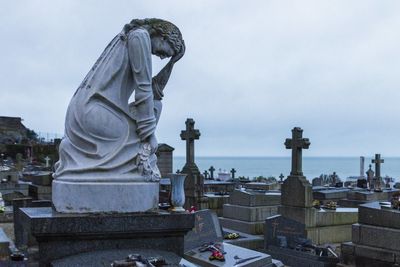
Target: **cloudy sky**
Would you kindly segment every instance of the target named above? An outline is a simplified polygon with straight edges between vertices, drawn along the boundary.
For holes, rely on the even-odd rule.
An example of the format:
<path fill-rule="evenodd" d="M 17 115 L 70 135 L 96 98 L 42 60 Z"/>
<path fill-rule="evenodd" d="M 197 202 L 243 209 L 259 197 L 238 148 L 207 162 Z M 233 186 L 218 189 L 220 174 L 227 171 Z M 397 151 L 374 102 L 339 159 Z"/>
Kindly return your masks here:
<path fill-rule="evenodd" d="M 196 154 L 204 156 L 290 156 L 290 151 L 285 150 L 283 142 L 295 125 L 304 128 L 304 136 L 310 138 L 311 146 L 304 156 L 368 156 L 379 152 L 385 156 L 400 156 L 399 132 L 400 94 L 400 1 L 347 1 L 277 1 L 217 1 L 213 0 L 193 1 L 101 1 L 97 0 L 75 1 L 50 1 L 0 1 L 0 55 L 0 115 L 22 117 L 26 126 L 39 132 L 63 133 L 66 108 L 75 90 L 109 41 L 133 18 L 157 17 L 171 21 L 181 29 L 187 46 L 186 55 L 176 66 L 165 91 L 163 114 L 157 130 L 158 140 L 176 147 L 175 155 L 184 155 L 185 143 L 178 138 L 187 117 L 194 118 L 202 136 L 196 145 Z M 166 62 L 154 58 L 154 73 Z"/>

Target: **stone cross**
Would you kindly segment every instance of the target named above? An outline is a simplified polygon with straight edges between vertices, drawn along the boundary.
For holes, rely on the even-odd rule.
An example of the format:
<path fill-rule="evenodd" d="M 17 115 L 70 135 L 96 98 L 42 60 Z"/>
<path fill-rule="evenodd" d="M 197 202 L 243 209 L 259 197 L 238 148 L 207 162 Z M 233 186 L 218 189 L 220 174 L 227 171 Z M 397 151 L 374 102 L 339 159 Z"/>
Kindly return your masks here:
<path fill-rule="evenodd" d="M 295 176 L 303 176 L 302 167 L 302 149 L 308 149 L 310 145 L 310 142 L 308 138 L 302 138 L 302 135 L 303 131 L 300 127 L 296 127 L 292 129 L 292 139 L 287 138 L 284 144 L 287 149 L 292 149 L 292 167 L 290 175 Z"/>
<path fill-rule="evenodd" d="M 283 180 L 284 176 L 282 172 L 279 177 L 280 179 L 280 183 L 283 183 Z"/>
<path fill-rule="evenodd" d="M 200 133 L 198 129 L 194 129 L 194 126 L 195 122 L 193 119 L 189 118 L 185 121 L 186 126 L 186 130 L 181 132 L 180 136 L 182 140 L 186 140 L 186 165 L 190 165 L 194 164 L 194 140 L 198 140 L 200 136 Z"/>
<path fill-rule="evenodd" d="M 49 167 L 49 163 L 50 159 L 47 155 L 44 159 L 46 162 L 46 167 Z"/>
<path fill-rule="evenodd" d="M 379 180 L 381 178 L 381 174 L 380 169 L 381 171 L 381 163 L 385 163 L 384 162 L 383 158 L 382 160 L 380 154 L 375 154 L 375 159 L 372 160 L 372 163 L 375 163 L 375 178 L 376 176 Z"/>
<path fill-rule="evenodd" d="M 231 172 L 231 178 L 234 179 L 235 179 L 235 175 L 236 171 L 233 167 L 230 172 Z"/>
<path fill-rule="evenodd" d="M 203 174 L 205 179 L 208 179 L 208 174 L 209 174 L 207 170 L 205 170 Z"/>
<path fill-rule="evenodd" d="M 214 173 L 215 169 L 212 165 L 209 169 L 210 173 L 210 178 L 213 179 L 214 179 Z"/>

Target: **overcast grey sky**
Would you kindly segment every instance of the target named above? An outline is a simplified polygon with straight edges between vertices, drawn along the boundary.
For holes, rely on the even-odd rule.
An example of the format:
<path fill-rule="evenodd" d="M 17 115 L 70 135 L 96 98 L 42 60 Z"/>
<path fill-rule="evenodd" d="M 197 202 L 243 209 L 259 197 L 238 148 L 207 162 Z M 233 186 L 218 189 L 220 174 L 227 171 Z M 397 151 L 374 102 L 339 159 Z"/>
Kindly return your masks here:
<path fill-rule="evenodd" d="M 291 152 L 284 148 L 283 142 L 295 125 L 304 128 L 304 136 L 310 138 L 311 146 L 304 156 L 370 156 L 378 152 L 386 156 L 400 156 L 399 132 L 400 92 L 400 1 L 348 1 L 277 1 L 217 1 L 213 0 L 201 1 L 94 1 L 0 1 L 0 91 L 0 115 L 23 117 L 26 126 L 37 131 L 63 133 L 66 108 L 75 90 L 110 40 L 133 18 L 159 17 L 175 23 L 181 30 L 187 46 L 186 55 L 176 66 L 165 91 L 163 112 L 157 131 L 158 140 L 175 146 L 175 155 L 184 155 L 185 143 L 178 138 L 187 117 L 193 118 L 201 132 L 201 138 L 196 144 L 196 155 L 209 156 L 289 156 Z M 167 62 L 154 59 L 154 72 Z"/>

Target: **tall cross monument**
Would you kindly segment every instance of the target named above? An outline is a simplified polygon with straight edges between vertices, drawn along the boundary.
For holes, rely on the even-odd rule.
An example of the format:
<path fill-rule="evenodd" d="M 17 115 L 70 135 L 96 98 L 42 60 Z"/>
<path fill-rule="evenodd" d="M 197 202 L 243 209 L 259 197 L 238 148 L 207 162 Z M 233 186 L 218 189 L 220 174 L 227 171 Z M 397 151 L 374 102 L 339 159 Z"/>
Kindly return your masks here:
<path fill-rule="evenodd" d="M 184 184 L 186 200 L 185 204 L 185 208 L 189 208 L 192 206 L 196 207 L 198 210 L 203 209 L 208 209 L 208 204 L 207 199 L 204 195 L 204 177 L 195 163 L 195 158 L 194 141 L 200 139 L 200 131 L 194 128 L 195 121 L 189 117 L 185 122 L 186 126 L 186 129 L 182 131 L 180 135 L 181 139 L 186 141 L 186 163 L 182 170 L 182 173 L 186 173 L 187 177 Z"/>
<path fill-rule="evenodd" d="M 287 149 L 291 149 L 292 151 L 292 163 L 290 175 L 293 176 L 303 176 L 302 167 L 302 149 L 308 149 L 310 145 L 310 142 L 308 138 L 302 138 L 302 136 L 303 130 L 299 127 L 295 127 L 292 131 L 292 139 L 287 138 L 284 144 Z"/>
<path fill-rule="evenodd" d="M 376 164 L 375 165 L 375 175 L 377 178 L 381 178 L 381 163 L 384 163 L 384 159 L 381 159 L 381 155 L 379 154 L 375 154 L 375 159 L 372 159 L 372 163 Z"/>
<path fill-rule="evenodd" d="M 291 166 L 291 170 L 290 174 L 287 179 L 283 183 L 281 189 L 282 194 L 281 197 L 281 202 L 283 206 L 290 207 L 300 207 L 305 208 L 312 207 L 312 186 L 303 175 L 302 168 L 302 149 L 308 149 L 310 145 L 310 142 L 308 138 L 303 138 L 302 135 L 303 131 L 300 127 L 296 127 L 292 129 L 292 138 L 285 141 L 285 147 L 292 150 Z"/>
<path fill-rule="evenodd" d="M 184 168 L 192 168 L 194 167 L 198 169 L 195 163 L 194 158 L 195 160 L 194 147 L 194 140 L 198 140 L 200 136 L 200 132 L 198 129 L 194 129 L 194 126 L 195 122 L 193 119 L 189 118 L 185 121 L 186 126 L 186 130 L 182 131 L 180 135 L 181 139 L 186 141 L 186 164 Z"/>

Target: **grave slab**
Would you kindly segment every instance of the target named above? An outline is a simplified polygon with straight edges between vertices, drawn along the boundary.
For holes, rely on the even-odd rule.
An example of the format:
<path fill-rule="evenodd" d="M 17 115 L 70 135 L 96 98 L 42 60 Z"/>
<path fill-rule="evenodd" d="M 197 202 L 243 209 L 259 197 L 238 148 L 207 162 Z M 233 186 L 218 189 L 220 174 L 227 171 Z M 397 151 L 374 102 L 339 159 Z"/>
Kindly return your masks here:
<path fill-rule="evenodd" d="M 231 229 L 227 228 L 223 228 L 224 233 L 237 233 L 239 234 L 239 238 L 235 239 L 230 239 L 232 240 L 225 239 L 224 242 L 230 244 L 245 248 L 254 250 L 259 251 L 264 248 L 264 235 L 253 235 L 241 232 Z"/>
<path fill-rule="evenodd" d="M 184 251 L 184 235 L 194 227 L 194 215 L 185 213 L 170 213 L 166 212 L 144 213 L 125 213 L 109 214 L 105 213 L 91 214 L 64 214 L 56 212 L 51 208 L 21 208 L 21 219 L 25 225 L 29 226 L 32 235 L 36 237 L 39 247 L 40 265 L 45 266 L 55 260 L 80 253 L 102 250 L 123 249 L 157 249 L 169 251 L 177 254 L 182 255 Z"/>
<path fill-rule="evenodd" d="M 212 267 L 216 266 L 221 267 L 230 267 L 234 266 L 239 267 L 271 267 L 276 266 L 272 261 L 272 259 L 270 255 L 252 250 L 247 249 L 229 244 L 224 243 L 222 248 L 226 252 L 225 257 L 225 262 L 215 261 L 211 261 L 208 259 L 212 252 L 201 252 L 194 250 L 190 252 L 185 254 L 184 258 L 191 262 L 199 265 L 203 267 Z M 250 259 L 242 263 L 238 263 L 240 259 Z M 236 256 L 239 259 L 235 259 Z M 257 257 L 251 260 L 253 257 Z"/>
<path fill-rule="evenodd" d="M 391 228 L 400 229 L 400 211 L 382 209 L 379 202 L 373 202 L 364 204 L 359 207 L 359 223 Z"/>

